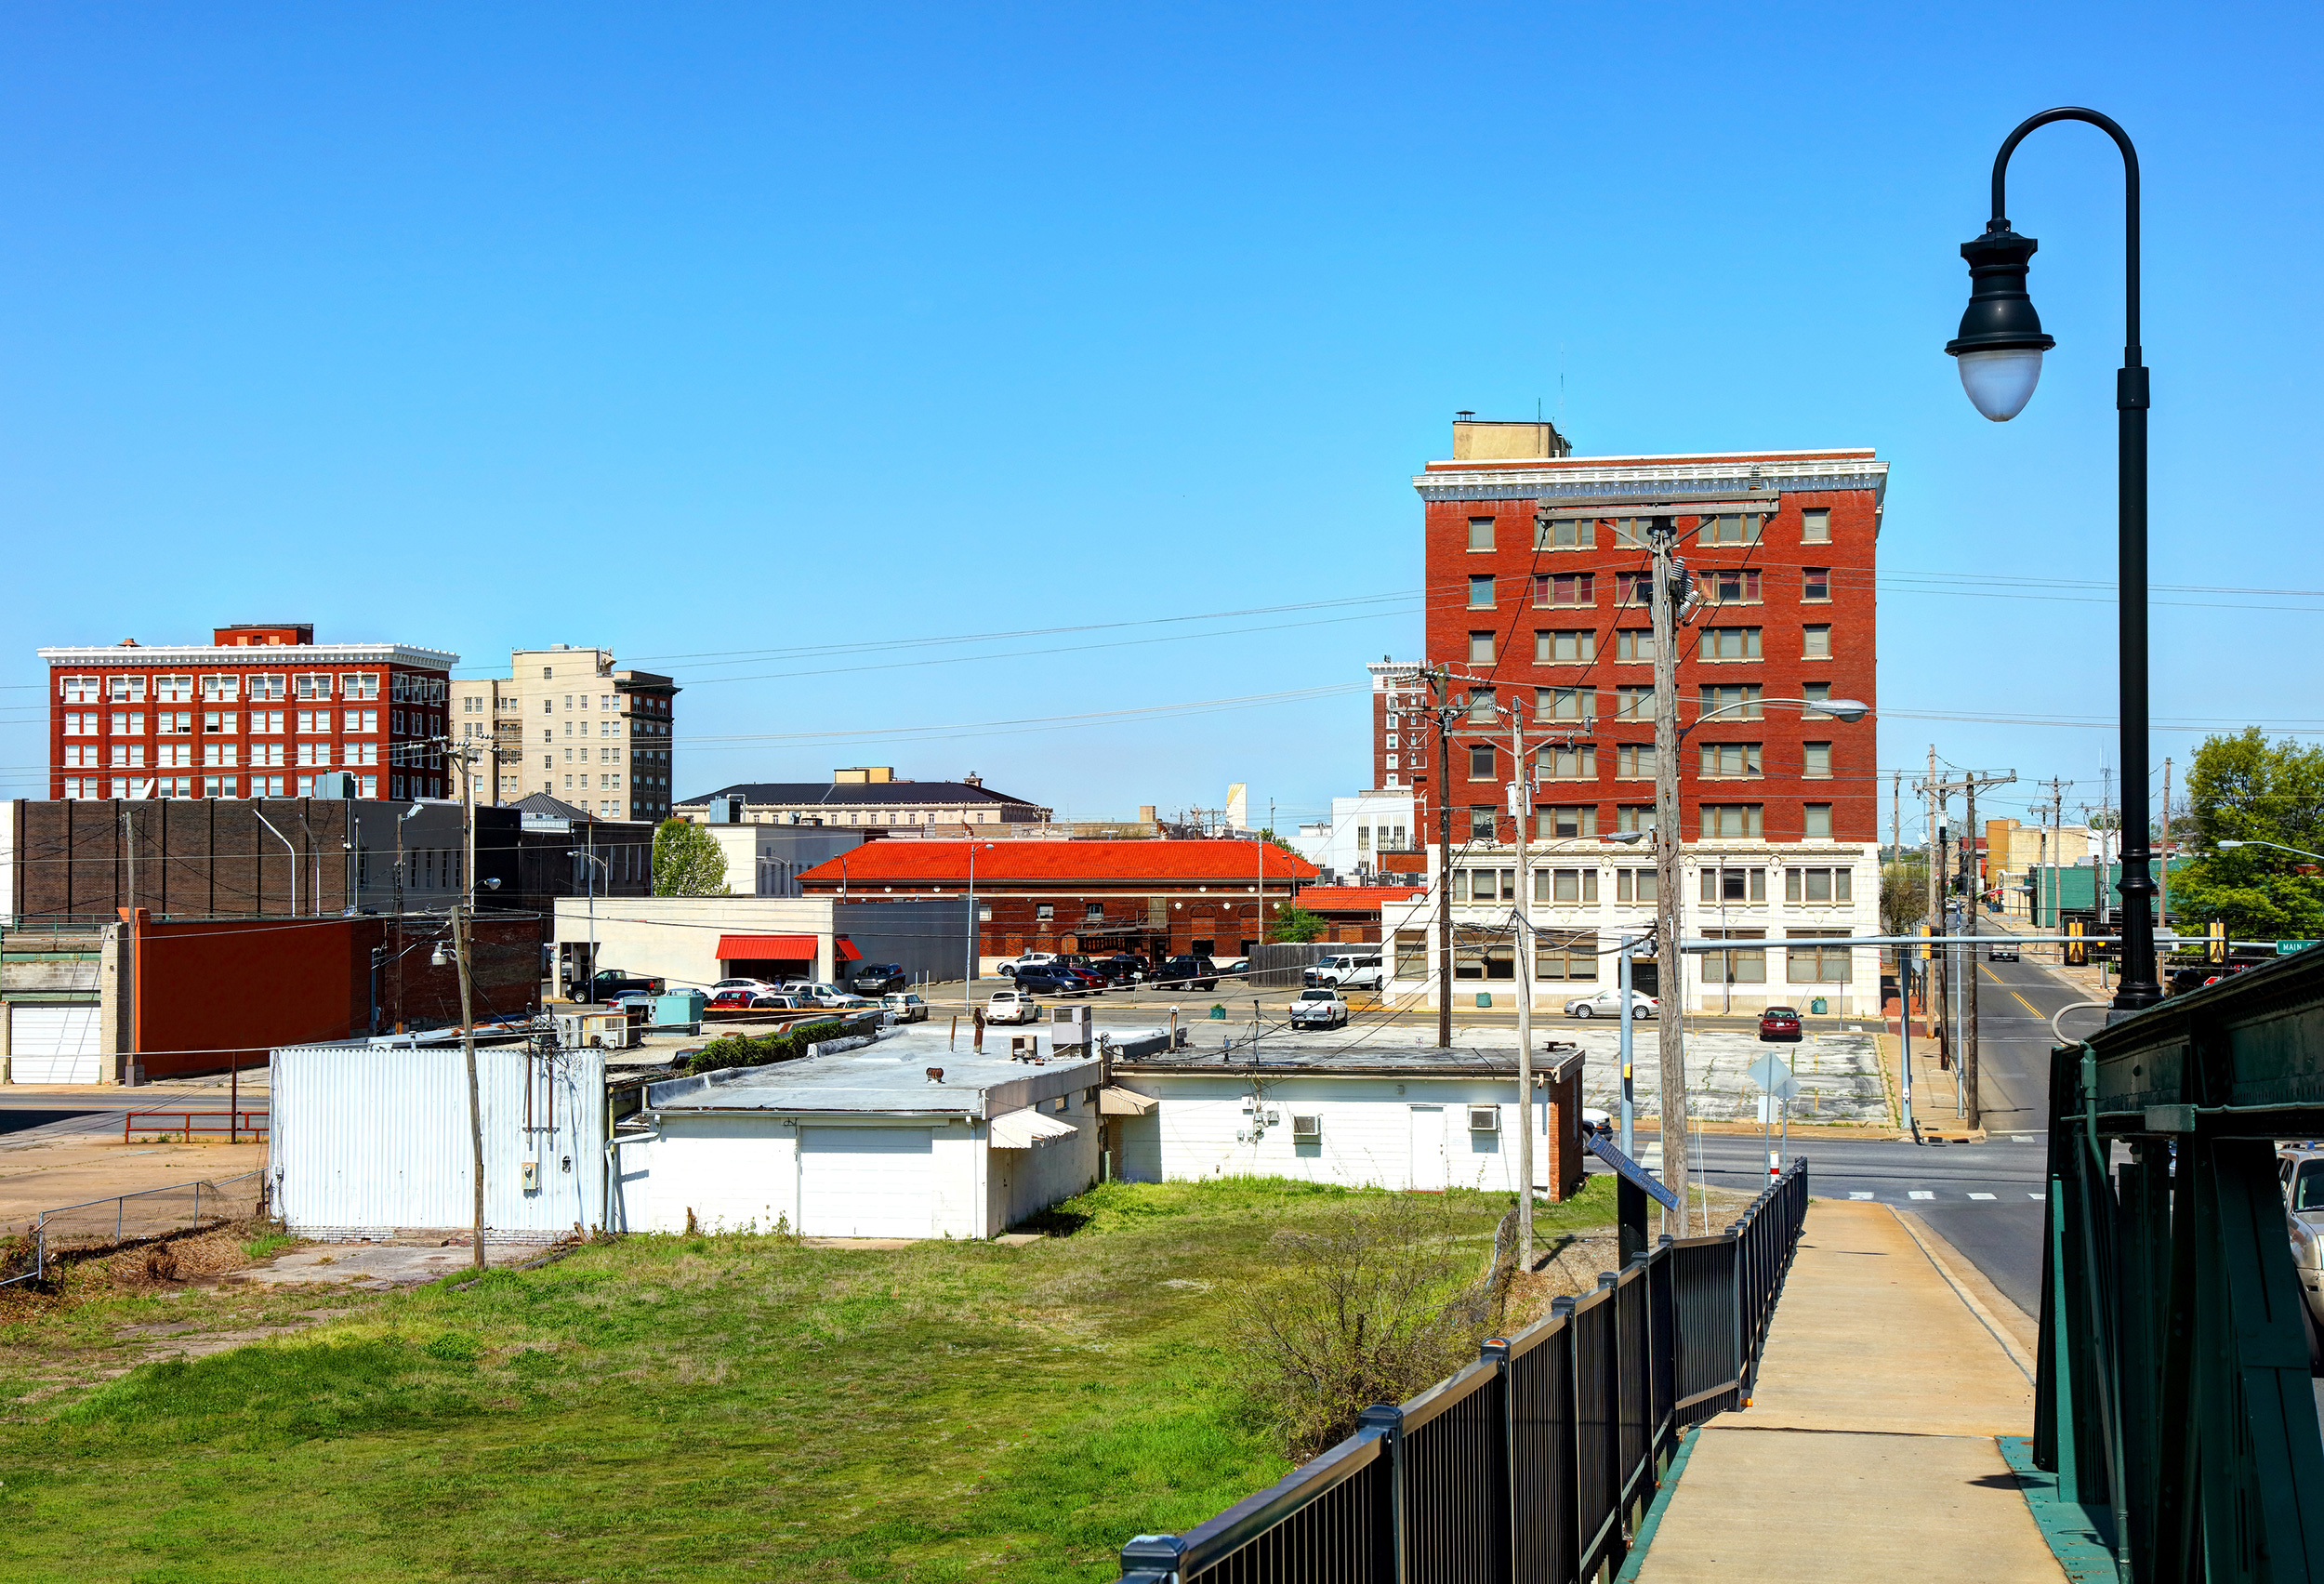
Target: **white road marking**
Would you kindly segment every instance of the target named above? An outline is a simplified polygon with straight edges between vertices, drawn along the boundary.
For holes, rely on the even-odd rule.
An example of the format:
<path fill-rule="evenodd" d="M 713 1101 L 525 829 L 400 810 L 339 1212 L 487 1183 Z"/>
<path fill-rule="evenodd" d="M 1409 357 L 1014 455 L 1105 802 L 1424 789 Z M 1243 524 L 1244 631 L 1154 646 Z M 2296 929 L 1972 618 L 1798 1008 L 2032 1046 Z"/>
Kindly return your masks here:
<path fill-rule="evenodd" d="M 2039 1201 L 2046 1199 L 2046 1192 L 2030 1192 L 2027 1195 L 2029 1199 Z"/>
<path fill-rule="evenodd" d="M 1933 1200 L 1935 1195 L 1932 1191 L 1909 1191 L 1909 1198 L 1913 1200 Z"/>
<path fill-rule="evenodd" d="M 2039 1141 L 2033 1136 L 2027 1135 L 2012 1135 L 2012 1142 L 2017 1143 L 2033 1143 Z"/>
<path fill-rule="evenodd" d="M 1874 1194 L 1870 1192 L 1851 1192 L 1849 1195 L 1851 1200 L 1870 1200 L 1874 1199 Z"/>
<path fill-rule="evenodd" d="M 1997 1195 L 1991 1193 L 1980 1192 L 1971 1192 L 1967 1194 L 1967 1197 L 1973 1200 L 1978 1200 L 1990 1201 L 1996 1199 Z"/>

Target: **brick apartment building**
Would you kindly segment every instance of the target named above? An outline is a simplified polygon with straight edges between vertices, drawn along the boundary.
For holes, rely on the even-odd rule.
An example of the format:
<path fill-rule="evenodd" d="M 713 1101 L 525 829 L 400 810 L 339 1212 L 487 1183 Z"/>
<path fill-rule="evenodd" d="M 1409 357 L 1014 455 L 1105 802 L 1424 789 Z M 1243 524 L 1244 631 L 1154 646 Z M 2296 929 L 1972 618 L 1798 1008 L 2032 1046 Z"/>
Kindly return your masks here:
<path fill-rule="evenodd" d="M 1876 703 L 1874 568 L 1888 464 L 1863 449 L 1577 457 L 1550 425 L 1455 423 L 1453 458 L 1428 464 L 1413 482 L 1423 502 L 1428 597 L 1423 665 L 1451 667 L 1455 704 L 1467 703 L 1442 763 L 1426 688 L 1393 659 L 1373 666 L 1373 785 L 1413 794 L 1418 843 L 1436 842 L 1440 801 L 1452 807 L 1453 897 L 1484 922 L 1516 895 L 1505 789 L 1515 775 L 1501 704 L 1521 701 L 1528 733 L 1552 733 L 1526 796 L 1536 919 L 1573 925 L 1570 950 L 1540 953 L 1538 996 L 1565 995 L 1572 980 L 1593 980 L 1613 937 L 1653 917 L 1651 855 L 1613 839 L 1653 828 L 1655 796 L 1652 623 L 1646 590 L 1649 520 L 1670 516 L 1699 601 L 1682 635 L 1677 665 L 1681 726 L 1735 705 L 1683 739 L 1679 798 L 1688 867 L 1687 927 L 1755 941 L 1869 932 L 1877 905 L 1875 719 L 1845 724 L 1812 706 L 1820 698 Z M 1709 968 L 1718 1008 L 1837 997 L 1844 984 L 1872 1002 L 1878 969 L 1800 946 L 1770 968 L 1768 948 L 1752 945 Z M 1508 978 L 1509 949 L 1477 933 L 1458 954 L 1460 978 Z M 1422 943 L 1406 942 L 1409 968 Z"/>
<path fill-rule="evenodd" d="M 442 796 L 446 788 L 442 752 L 450 670 L 457 654 L 392 643 L 315 643 L 310 623 L 244 623 L 216 627 L 209 644 L 147 647 L 131 640 L 102 648 L 44 648 L 37 652 L 50 672 L 49 795 L 56 799 L 311 797 L 317 776 L 339 770 L 352 776 L 358 799 Z"/>
<path fill-rule="evenodd" d="M 512 651 L 508 677 L 456 680 L 450 684 L 452 735 L 490 745 L 479 766 L 478 804 L 514 804 L 527 797 L 546 794 L 596 820 L 658 822 L 670 816 L 676 683 L 669 676 L 617 667 L 612 651 L 560 643 L 543 649 Z M 451 766 L 455 794 L 460 767 Z"/>
<path fill-rule="evenodd" d="M 1124 951 L 1156 958 L 1187 952 L 1221 957 L 1244 956 L 1272 932 L 1273 921 L 1319 873 L 1313 864 L 1269 843 L 1230 840 L 882 840 L 869 842 L 798 877 L 801 894 L 840 896 L 859 902 L 967 894 L 972 849 L 982 962 L 1033 949 L 1105 955 Z"/>

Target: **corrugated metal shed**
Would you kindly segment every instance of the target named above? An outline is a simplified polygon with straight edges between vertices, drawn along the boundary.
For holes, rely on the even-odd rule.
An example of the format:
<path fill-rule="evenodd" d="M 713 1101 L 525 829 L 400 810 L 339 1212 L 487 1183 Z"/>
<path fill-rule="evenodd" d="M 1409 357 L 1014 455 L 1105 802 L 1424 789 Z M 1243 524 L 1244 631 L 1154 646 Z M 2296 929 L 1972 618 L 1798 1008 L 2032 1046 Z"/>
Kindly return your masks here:
<path fill-rule="evenodd" d="M 458 1045 L 355 1042 L 285 1048 L 273 1051 L 270 1165 L 275 1204 L 290 1231 L 325 1240 L 467 1230 L 472 1221 L 472 1154 L 464 1060 Z M 604 1055 L 592 1049 L 534 1055 L 522 1044 L 478 1049 L 477 1057 L 485 1164 L 487 1235 L 533 1242 L 601 1228 L 605 1218 L 606 1129 Z"/>

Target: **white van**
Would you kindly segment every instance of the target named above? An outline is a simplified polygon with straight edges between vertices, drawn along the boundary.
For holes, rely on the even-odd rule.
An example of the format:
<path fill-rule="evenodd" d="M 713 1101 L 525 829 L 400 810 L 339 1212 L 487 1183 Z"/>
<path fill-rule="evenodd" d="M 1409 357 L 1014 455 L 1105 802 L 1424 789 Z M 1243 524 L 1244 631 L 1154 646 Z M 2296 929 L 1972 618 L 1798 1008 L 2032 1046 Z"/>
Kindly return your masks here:
<path fill-rule="evenodd" d="M 1384 982 L 1382 955 L 1346 954 L 1331 956 L 1308 968 L 1302 975 L 1303 983 L 1310 987 L 1327 987 L 1340 989 L 1380 989 Z"/>

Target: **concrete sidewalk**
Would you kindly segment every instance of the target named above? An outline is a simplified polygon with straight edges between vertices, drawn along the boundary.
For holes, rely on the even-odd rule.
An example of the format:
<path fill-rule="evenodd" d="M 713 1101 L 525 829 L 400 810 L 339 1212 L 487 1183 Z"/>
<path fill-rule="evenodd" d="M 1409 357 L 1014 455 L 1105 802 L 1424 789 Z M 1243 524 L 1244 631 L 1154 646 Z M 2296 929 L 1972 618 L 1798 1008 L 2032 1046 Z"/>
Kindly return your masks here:
<path fill-rule="evenodd" d="M 1841 1581 L 1980 1580 L 2055 1583 L 2064 1578 L 1994 1438 L 2030 1433 L 2034 1407 L 2029 1323 L 1914 1221 L 1878 1205 L 1816 1201 L 1776 1311 L 1752 1406 L 1702 1428 L 1636 1575 L 1643 1584 Z"/>

